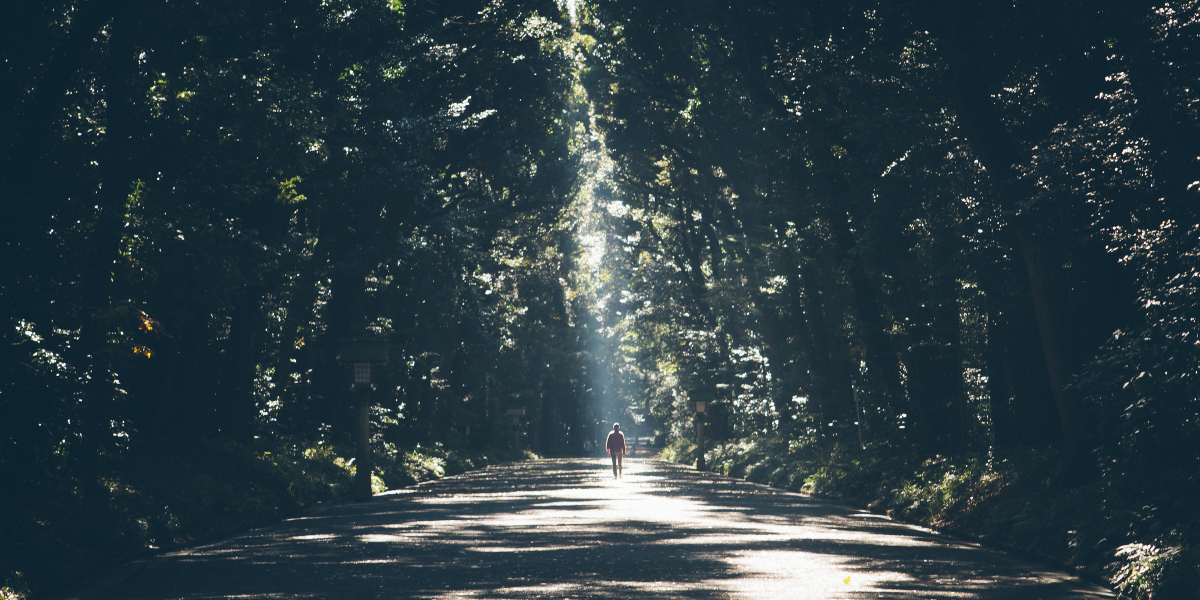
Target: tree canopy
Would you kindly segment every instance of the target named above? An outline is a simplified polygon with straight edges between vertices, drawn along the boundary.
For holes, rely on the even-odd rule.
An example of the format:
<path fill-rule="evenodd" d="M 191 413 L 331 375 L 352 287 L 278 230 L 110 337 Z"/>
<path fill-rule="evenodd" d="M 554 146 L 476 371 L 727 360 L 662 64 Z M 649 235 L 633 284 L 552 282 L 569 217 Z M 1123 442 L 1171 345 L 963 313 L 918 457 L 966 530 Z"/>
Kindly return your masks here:
<path fill-rule="evenodd" d="M 922 456 L 1010 456 L 1033 447 L 1056 462 L 1055 486 L 1099 485 L 1111 514 L 1134 510 L 1123 538 L 1087 541 L 1107 556 L 1133 543 L 1187 550 L 1196 543 L 1200 486 L 1200 343 L 1195 338 L 1200 305 L 1200 74 L 1200 2 L 784 1 L 315 0 L 54 0 L 11 7 L 0 89 L 0 187 L 5 201 L 0 286 L 0 473 L 32 490 L 25 500 L 9 499 L 8 531 L 32 537 L 48 512 L 75 503 L 108 506 L 128 487 L 126 457 L 234 444 L 257 456 L 348 444 L 353 426 L 347 370 L 333 359 L 339 339 L 384 338 L 392 349 L 371 416 L 379 451 L 425 446 L 497 453 L 580 454 L 612 421 L 680 448 L 694 435 L 685 390 L 713 390 L 708 428 L 718 441 L 771 437 L 814 452 L 904 452 Z M 28 560 L 5 557 L 4 572 L 29 571 Z"/>

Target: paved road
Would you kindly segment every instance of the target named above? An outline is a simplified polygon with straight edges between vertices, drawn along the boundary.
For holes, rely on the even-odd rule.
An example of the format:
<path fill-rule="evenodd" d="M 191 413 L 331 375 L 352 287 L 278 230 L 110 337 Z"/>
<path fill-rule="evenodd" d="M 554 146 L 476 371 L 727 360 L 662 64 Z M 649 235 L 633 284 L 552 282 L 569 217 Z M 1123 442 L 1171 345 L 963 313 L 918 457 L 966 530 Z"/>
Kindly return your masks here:
<path fill-rule="evenodd" d="M 1044 600 L 1112 598 L 1108 592 L 1000 553 L 958 542 L 864 512 L 744 482 L 714 476 L 669 463 L 635 459 L 628 461 L 626 477 L 614 481 L 604 459 L 548 460 L 502 466 L 390 493 L 366 502 L 339 505 L 217 543 L 149 560 L 122 582 L 87 596 L 87 600 L 246 599 L 375 599 L 682 598 L 913 599 L 948 598 Z"/>

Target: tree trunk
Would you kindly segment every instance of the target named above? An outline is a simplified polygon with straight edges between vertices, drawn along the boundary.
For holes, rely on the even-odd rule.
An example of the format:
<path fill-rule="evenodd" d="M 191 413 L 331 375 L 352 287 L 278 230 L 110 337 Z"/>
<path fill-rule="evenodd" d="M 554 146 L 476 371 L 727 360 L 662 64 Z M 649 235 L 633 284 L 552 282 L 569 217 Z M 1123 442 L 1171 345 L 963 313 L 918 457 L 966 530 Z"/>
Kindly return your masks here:
<path fill-rule="evenodd" d="M 1017 239 L 1017 246 L 1026 268 L 1051 386 L 1064 436 L 1067 454 L 1063 473 L 1077 472 L 1087 464 L 1088 456 L 1083 444 L 1083 430 L 1078 400 L 1064 387 L 1069 378 L 1066 351 L 1068 303 L 1062 288 L 1063 275 L 1060 266 L 1050 259 L 1045 242 L 1035 233 L 1033 224 L 1020 214 L 1017 200 L 1020 195 L 1016 188 L 1018 182 L 1012 166 L 1026 161 L 1005 127 L 979 77 L 981 72 L 978 62 L 975 31 L 976 0 L 946 0 L 941 6 L 942 22 L 940 26 L 943 56 L 948 69 L 949 90 L 960 128 L 989 175 L 1004 209 L 1012 215 L 1009 225 Z"/>
<path fill-rule="evenodd" d="M 160 389 L 151 420 L 151 427 L 156 436 L 165 439 L 191 438 L 203 432 L 202 421 L 207 416 L 201 414 L 199 407 L 204 396 L 200 375 L 203 366 L 207 331 L 201 316 L 197 316 L 178 326 L 167 350 L 172 355 L 164 359 L 173 364 L 173 368 L 164 369 L 160 383 Z"/>
<path fill-rule="evenodd" d="M 292 384 L 292 374 L 299 372 L 297 363 L 291 362 L 296 356 L 296 345 L 302 330 L 311 319 L 318 293 L 317 276 L 310 268 L 301 268 L 295 279 L 295 283 L 286 306 L 286 316 L 281 331 L 275 364 L 274 379 L 278 393 L 283 394 Z"/>
<path fill-rule="evenodd" d="M 236 303 L 224 354 L 222 358 L 223 367 L 219 375 L 220 381 L 217 401 L 220 408 L 217 415 L 218 429 L 221 433 L 243 443 L 251 441 L 257 416 L 257 400 L 254 393 L 254 386 L 260 354 L 259 350 L 264 322 L 261 307 L 262 291 L 256 288 L 245 289 Z"/>
<path fill-rule="evenodd" d="M 851 373 L 848 361 L 848 346 L 843 338 L 835 333 L 835 322 L 826 310 L 824 291 L 835 284 L 830 276 L 810 261 L 802 267 L 802 280 L 804 287 L 806 312 L 815 352 L 814 361 L 822 381 L 823 394 L 818 400 L 818 412 L 821 420 L 819 431 L 826 431 L 830 423 L 835 421 L 847 423 L 853 413 L 853 397 L 850 382 Z"/>
<path fill-rule="evenodd" d="M 989 399 L 989 409 L 994 445 L 997 449 L 1004 450 L 1015 446 L 1017 425 L 1011 407 L 1013 392 L 1006 351 L 1008 345 L 1007 328 L 1002 320 L 1001 314 L 994 300 L 987 298 L 986 346 L 984 355 L 985 369 Z"/>
<path fill-rule="evenodd" d="M 355 418 L 344 408 L 353 406 L 347 381 L 347 366 L 338 364 L 333 360 L 338 342 L 343 339 L 362 337 L 364 333 L 364 316 L 363 309 L 365 272 L 359 265 L 340 265 L 331 278 L 331 298 L 325 309 L 327 328 L 322 340 L 318 365 L 324 373 L 319 379 L 318 395 L 325 398 L 327 410 L 336 410 L 334 417 L 346 427 L 355 428 Z"/>
<path fill-rule="evenodd" d="M 792 255 L 784 258 L 789 267 L 787 289 L 788 299 L 791 307 L 794 339 L 794 346 L 801 356 L 791 360 L 801 363 L 793 369 L 797 372 L 797 386 L 802 393 L 807 396 L 809 402 L 815 402 L 814 398 L 820 389 L 819 381 L 821 377 L 817 374 L 816 351 L 808 319 L 808 308 L 805 301 L 804 288 L 798 259 Z M 798 377 L 802 371 L 807 377 Z"/>
<path fill-rule="evenodd" d="M 868 274 L 861 258 L 854 251 L 857 243 L 850 228 L 850 215 L 843 211 L 831 212 L 830 223 L 839 255 L 844 256 L 854 298 L 855 310 L 860 332 L 866 345 L 866 357 L 879 373 L 884 386 L 887 403 L 901 412 L 907 412 L 906 396 L 900 381 L 899 358 L 885 330 L 887 326 L 882 317 L 878 302 L 877 287 Z"/>
<path fill-rule="evenodd" d="M 118 350 L 110 346 L 109 336 L 113 326 L 115 308 L 113 304 L 121 231 L 127 202 L 135 179 L 133 154 L 135 146 L 137 92 L 134 80 L 136 61 L 135 25 L 128 7 L 112 21 L 104 72 L 105 122 L 105 137 L 100 165 L 102 182 L 95 224 L 86 241 L 89 250 L 84 257 L 81 284 L 84 315 L 79 346 L 89 378 L 85 386 L 85 402 L 80 421 L 86 447 L 80 454 L 82 475 L 87 485 L 99 485 L 100 457 L 111 441 L 111 422 L 119 394 L 112 376 L 112 354 Z"/>

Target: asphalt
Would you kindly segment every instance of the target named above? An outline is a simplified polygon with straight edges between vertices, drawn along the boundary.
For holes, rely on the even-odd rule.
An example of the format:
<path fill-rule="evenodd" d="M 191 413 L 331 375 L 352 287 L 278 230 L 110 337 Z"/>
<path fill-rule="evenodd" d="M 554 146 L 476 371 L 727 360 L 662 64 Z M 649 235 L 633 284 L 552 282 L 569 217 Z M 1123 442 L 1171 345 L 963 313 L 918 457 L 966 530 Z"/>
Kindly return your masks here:
<path fill-rule="evenodd" d="M 656 460 L 629 458 L 624 478 L 614 479 L 605 458 L 541 460 L 498 466 L 377 496 L 369 501 L 340 504 L 218 542 L 156 557 L 107 573 L 68 597 L 77 600 L 389 599 L 394 598 L 463 599 L 570 599 L 755 598 L 921 600 L 939 598 L 1046 600 L 1114 598 L 1111 592 L 1025 560 L 852 508 Z"/>

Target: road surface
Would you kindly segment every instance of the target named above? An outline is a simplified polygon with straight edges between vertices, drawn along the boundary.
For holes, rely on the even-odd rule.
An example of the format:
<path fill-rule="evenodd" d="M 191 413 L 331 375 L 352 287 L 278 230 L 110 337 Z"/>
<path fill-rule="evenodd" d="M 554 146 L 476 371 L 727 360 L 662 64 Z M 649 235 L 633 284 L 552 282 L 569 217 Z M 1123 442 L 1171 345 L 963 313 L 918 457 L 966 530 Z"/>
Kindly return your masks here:
<path fill-rule="evenodd" d="M 614 481 L 606 458 L 544 460 L 500 466 L 388 493 L 366 502 L 339 504 L 219 542 L 146 560 L 72 597 L 88 600 L 378 599 L 403 598 L 456 599 L 603 598 L 865 599 L 916 600 L 943 598 L 1049 600 L 1113 598 L 1108 592 L 1042 566 L 851 508 L 655 460 L 628 459 L 625 478 Z"/>

